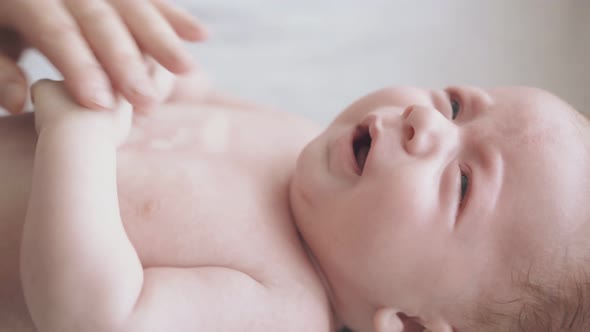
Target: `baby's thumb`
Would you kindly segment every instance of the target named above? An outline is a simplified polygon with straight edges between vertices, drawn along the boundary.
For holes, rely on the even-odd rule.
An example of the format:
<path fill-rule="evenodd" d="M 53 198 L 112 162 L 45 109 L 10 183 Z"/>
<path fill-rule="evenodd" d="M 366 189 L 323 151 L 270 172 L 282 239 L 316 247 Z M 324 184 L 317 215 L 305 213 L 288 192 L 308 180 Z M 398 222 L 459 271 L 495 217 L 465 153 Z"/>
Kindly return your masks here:
<path fill-rule="evenodd" d="M 46 79 L 38 81 L 31 86 L 31 99 L 35 108 L 42 106 L 63 106 L 67 105 L 72 106 L 76 106 L 76 104 L 69 95 L 63 82 L 59 81 L 54 81 Z"/>
<path fill-rule="evenodd" d="M 15 114 L 20 113 L 23 109 L 27 95 L 27 82 L 23 72 L 15 61 L 3 55 L 0 55 L 0 106 L 10 113 Z"/>
<path fill-rule="evenodd" d="M 36 82 L 32 85 L 30 90 L 32 103 L 35 105 L 42 100 L 43 100 L 52 93 L 47 90 L 56 90 L 52 85 L 56 83 L 56 82 L 47 79 L 43 79 Z"/>

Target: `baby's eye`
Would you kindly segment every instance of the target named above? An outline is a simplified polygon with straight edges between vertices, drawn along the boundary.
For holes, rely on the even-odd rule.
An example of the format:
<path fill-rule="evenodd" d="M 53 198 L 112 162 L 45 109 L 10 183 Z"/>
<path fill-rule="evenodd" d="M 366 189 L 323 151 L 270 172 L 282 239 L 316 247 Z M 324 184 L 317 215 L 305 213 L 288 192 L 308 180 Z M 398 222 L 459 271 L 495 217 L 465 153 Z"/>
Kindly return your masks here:
<path fill-rule="evenodd" d="M 465 198 L 467 191 L 469 187 L 469 178 L 467 174 L 462 170 L 461 169 L 460 182 L 461 180 L 460 186 L 461 184 L 460 191 L 460 196 L 459 207 L 463 206 L 463 202 Z"/>
<path fill-rule="evenodd" d="M 452 120 L 455 120 L 459 114 L 460 110 L 461 110 L 460 103 L 455 99 L 451 99 L 450 104 L 451 104 L 452 114 Z"/>

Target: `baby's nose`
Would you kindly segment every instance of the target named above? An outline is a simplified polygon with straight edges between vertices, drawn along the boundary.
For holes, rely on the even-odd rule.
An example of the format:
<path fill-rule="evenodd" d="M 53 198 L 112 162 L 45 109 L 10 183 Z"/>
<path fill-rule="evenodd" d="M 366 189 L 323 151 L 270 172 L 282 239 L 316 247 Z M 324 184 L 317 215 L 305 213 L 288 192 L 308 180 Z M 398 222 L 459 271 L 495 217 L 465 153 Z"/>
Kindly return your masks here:
<path fill-rule="evenodd" d="M 424 157 L 429 156 L 435 153 L 446 153 L 457 145 L 458 133 L 458 129 L 456 125 L 437 110 L 431 107 L 420 105 L 413 105 L 406 108 L 402 116 L 403 120 L 404 147 L 408 154 L 418 157 Z"/>

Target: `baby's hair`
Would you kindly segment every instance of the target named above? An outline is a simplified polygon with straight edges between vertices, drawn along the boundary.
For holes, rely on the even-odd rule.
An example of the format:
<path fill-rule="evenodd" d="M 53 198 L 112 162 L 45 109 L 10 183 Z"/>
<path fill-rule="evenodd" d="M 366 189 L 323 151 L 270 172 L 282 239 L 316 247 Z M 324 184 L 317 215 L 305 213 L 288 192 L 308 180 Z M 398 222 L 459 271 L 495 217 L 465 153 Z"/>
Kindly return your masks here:
<path fill-rule="evenodd" d="M 517 289 L 522 293 L 520 297 L 512 301 L 481 306 L 477 311 L 472 329 L 478 331 L 540 332 L 579 332 L 590 331 L 590 276 L 582 268 L 580 271 L 556 284 L 543 284 L 532 281 L 528 273 L 525 279 L 516 283 Z M 511 312 L 507 310 L 498 309 L 507 306 L 520 308 Z"/>
<path fill-rule="evenodd" d="M 516 330 L 524 332 L 535 331 L 568 331 L 575 332 L 590 331 L 590 280 L 588 275 L 585 271 L 578 274 L 582 277 L 575 277 L 568 284 L 553 288 L 533 283 L 529 283 L 523 286 L 528 294 L 529 300 L 519 313 L 517 328 Z"/>

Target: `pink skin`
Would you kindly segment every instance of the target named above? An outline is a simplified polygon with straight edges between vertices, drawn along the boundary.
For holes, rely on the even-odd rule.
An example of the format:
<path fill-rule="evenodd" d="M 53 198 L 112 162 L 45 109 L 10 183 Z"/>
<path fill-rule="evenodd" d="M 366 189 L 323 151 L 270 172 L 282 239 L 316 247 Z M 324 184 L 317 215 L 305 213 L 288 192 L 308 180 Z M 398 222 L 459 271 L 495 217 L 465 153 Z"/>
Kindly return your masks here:
<path fill-rule="evenodd" d="M 82 1 L 54 0 L 22 0 L 14 2 L 0 1 L 0 81 L 0 106 L 14 114 L 22 112 L 28 88 L 26 77 L 17 62 L 23 50 L 28 47 L 36 48 L 50 61 L 63 76 L 68 91 L 78 103 L 92 109 L 111 109 L 115 103 L 113 91 L 124 96 L 131 104 L 142 109 L 153 107 L 158 101 L 158 87 L 153 84 L 146 69 L 145 58 L 149 57 L 172 72 L 179 74 L 190 72 L 194 65 L 192 57 L 184 47 L 183 41 L 200 41 L 206 38 L 206 29 L 187 12 L 170 1 L 151 0 L 143 1 L 113 0 Z"/>
<path fill-rule="evenodd" d="M 395 88 L 380 90 L 357 101 L 346 110 L 316 139 L 307 146 L 299 158 L 291 189 L 291 201 L 297 224 L 329 287 L 335 310 L 343 324 L 360 331 L 399 331 L 407 321 L 398 319 L 399 312 L 431 331 L 449 331 L 463 326 L 465 311 L 485 299 L 510 300 L 515 292 L 511 278 L 515 273 L 543 265 L 540 259 L 556 259 L 564 245 L 588 236 L 585 188 L 588 161 L 588 126 L 569 105 L 544 91 L 521 87 L 484 90 L 477 88 L 452 88 L 445 91 L 435 91 L 410 88 Z M 355 159 L 351 141 L 359 125 L 371 131 L 372 145 L 361 175 Z M 461 172 L 467 176 L 469 184 L 461 202 Z M 451 99 L 459 102 L 460 110 L 456 119 L 452 119 Z M 582 248 L 571 246 L 568 253 L 575 257 Z M 558 268 L 558 262 L 548 266 Z"/>

